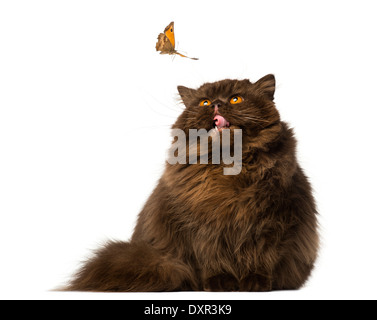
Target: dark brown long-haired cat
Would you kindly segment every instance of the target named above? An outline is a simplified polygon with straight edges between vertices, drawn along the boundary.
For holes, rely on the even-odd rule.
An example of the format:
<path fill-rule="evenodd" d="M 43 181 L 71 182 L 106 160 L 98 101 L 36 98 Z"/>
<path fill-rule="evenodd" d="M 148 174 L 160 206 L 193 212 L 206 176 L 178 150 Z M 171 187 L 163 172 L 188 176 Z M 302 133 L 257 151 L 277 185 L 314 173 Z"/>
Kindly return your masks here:
<path fill-rule="evenodd" d="M 165 171 L 140 214 L 131 242 L 109 242 L 94 255 L 81 269 L 68 286 L 67 290 L 98 291 L 162 291 L 185 290 L 234 291 L 264 291 L 284 289 L 296 289 L 302 286 L 310 275 L 317 253 L 318 243 L 316 209 L 310 185 L 296 159 L 295 152 L 296 142 L 292 131 L 280 118 L 274 103 L 275 79 L 273 75 L 267 75 L 255 83 L 245 80 L 225 80 L 213 83 L 206 83 L 196 90 L 179 86 L 178 90 L 186 108 L 172 127 L 188 134 L 190 129 L 205 129 L 209 131 L 215 127 L 218 133 L 242 131 L 242 165 L 236 174 L 224 174 L 224 168 L 230 166 L 222 161 L 217 165 L 211 160 L 207 163 L 167 163 Z"/>

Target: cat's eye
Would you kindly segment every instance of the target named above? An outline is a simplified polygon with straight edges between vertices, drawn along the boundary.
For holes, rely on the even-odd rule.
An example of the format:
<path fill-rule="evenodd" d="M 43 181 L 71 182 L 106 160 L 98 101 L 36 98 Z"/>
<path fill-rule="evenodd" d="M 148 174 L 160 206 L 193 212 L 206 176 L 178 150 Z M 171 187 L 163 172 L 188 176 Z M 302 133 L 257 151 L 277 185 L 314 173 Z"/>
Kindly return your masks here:
<path fill-rule="evenodd" d="M 239 96 L 234 96 L 230 99 L 230 103 L 233 104 L 237 104 L 243 102 L 243 98 Z"/>
<path fill-rule="evenodd" d="M 209 106 L 211 103 L 211 101 L 207 99 L 205 99 L 201 101 L 199 105 L 200 106 Z"/>

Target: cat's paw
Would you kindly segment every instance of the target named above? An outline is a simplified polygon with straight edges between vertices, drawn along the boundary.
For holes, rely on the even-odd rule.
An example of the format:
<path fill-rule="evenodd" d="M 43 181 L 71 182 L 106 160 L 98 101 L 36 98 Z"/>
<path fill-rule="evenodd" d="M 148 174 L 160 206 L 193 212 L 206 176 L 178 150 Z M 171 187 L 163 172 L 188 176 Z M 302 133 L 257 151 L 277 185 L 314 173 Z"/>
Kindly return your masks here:
<path fill-rule="evenodd" d="M 229 274 L 222 274 L 214 276 L 213 276 L 206 279 L 204 283 L 204 290 L 207 291 L 238 291 L 239 289 L 239 283 L 237 279 L 233 276 Z"/>
<path fill-rule="evenodd" d="M 240 291 L 245 291 L 264 292 L 271 291 L 272 289 L 272 282 L 270 278 L 261 275 L 255 274 L 250 274 L 244 278 L 240 281 Z"/>

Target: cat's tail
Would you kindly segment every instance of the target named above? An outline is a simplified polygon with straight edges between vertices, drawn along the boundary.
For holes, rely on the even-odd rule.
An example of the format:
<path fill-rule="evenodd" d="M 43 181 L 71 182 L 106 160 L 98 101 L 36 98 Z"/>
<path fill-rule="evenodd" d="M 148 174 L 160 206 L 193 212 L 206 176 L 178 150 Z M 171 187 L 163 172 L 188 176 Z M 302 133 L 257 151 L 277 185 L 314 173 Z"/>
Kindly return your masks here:
<path fill-rule="evenodd" d="M 88 260 L 77 273 L 65 289 L 65 291 L 93 291 L 102 292 L 106 291 L 135 292 L 161 291 L 191 290 L 195 289 L 195 278 L 190 267 L 179 260 L 161 253 L 150 245 L 143 242 L 109 242 L 102 248 L 95 253 L 94 257 Z"/>

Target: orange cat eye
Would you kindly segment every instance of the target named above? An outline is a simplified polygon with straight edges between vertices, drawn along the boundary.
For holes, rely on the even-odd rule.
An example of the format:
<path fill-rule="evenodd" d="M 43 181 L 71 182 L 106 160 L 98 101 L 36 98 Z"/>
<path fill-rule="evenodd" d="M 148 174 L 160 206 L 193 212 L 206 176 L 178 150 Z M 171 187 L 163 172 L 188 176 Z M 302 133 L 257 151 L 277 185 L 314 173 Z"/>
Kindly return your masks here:
<path fill-rule="evenodd" d="M 230 103 L 233 104 L 237 104 L 243 102 L 243 98 L 239 96 L 234 96 L 230 99 Z"/>
<path fill-rule="evenodd" d="M 199 105 L 200 106 L 209 106 L 211 103 L 211 101 L 207 99 L 205 99 L 201 101 Z"/>

